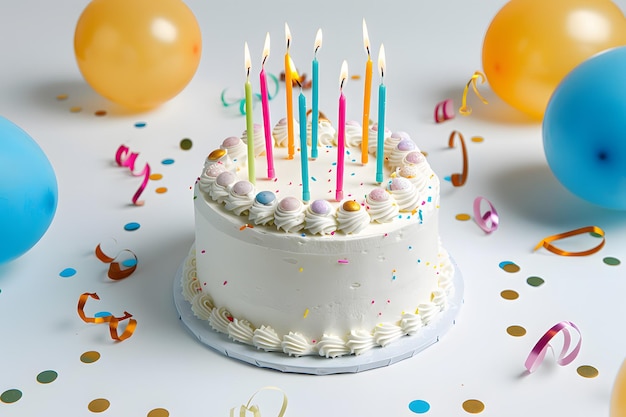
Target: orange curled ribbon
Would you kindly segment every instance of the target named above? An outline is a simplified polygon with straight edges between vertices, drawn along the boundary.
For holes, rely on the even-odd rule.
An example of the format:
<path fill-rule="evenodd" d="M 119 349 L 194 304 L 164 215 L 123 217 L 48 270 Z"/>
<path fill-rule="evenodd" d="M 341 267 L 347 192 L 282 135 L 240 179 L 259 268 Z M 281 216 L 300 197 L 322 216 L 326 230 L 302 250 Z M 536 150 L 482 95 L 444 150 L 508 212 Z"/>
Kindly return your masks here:
<path fill-rule="evenodd" d="M 463 135 L 455 130 L 450 133 L 448 144 L 449 148 L 454 148 L 454 139 L 457 135 L 461 144 L 463 161 L 463 166 L 462 173 L 456 173 L 452 174 L 450 178 L 452 185 L 456 187 L 464 185 L 467 179 L 468 175 L 468 160 L 466 147 Z"/>
<path fill-rule="evenodd" d="M 452 99 L 447 99 L 441 102 L 440 102 L 435 106 L 434 113 L 434 119 L 436 123 L 441 123 L 447 120 L 454 118 L 455 116 Z"/>
<path fill-rule="evenodd" d="M 137 269 L 137 256 L 133 252 L 128 249 L 125 249 L 119 252 L 115 257 L 111 257 L 105 254 L 101 247 L 101 243 L 99 243 L 95 249 L 95 254 L 98 259 L 104 263 L 109 263 L 108 277 L 113 280 L 121 280 L 131 275 Z M 128 253 L 135 259 L 127 268 L 122 269 L 123 262 L 116 261 L 124 253 Z"/>
<path fill-rule="evenodd" d="M 254 417 L 261 417 L 260 411 L 257 405 L 250 405 L 250 404 L 255 396 L 262 391 L 267 390 L 272 390 L 281 392 L 283 395 L 283 400 L 282 405 L 277 417 L 283 417 L 286 410 L 288 404 L 288 400 L 287 396 L 280 388 L 268 386 L 261 389 L 251 396 L 247 404 L 239 407 L 239 417 L 245 417 L 248 411 L 252 413 Z M 230 417 L 236 417 L 235 413 L 237 408 L 237 407 L 230 409 Z"/>
<path fill-rule="evenodd" d="M 84 322 L 96 324 L 107 323 L 109 324 L 109 329 L 111 338 L 117 341 L 122 341 L 131 337 L 135 330 L 137 325 L 137 321 L 131 317 L 133 315 L 125 311 L 122 317 L 109 316 L 99 317 L 87 317 L 84 311 L 85 304 L 89 298 L 100 299 L 96 293 L 83 293 L 79 298 L 77 309 L 78 315 Z M 119 336 L 118 329 L 119 322 L 120 322 L 129 319 L 130 319 L 123 333 Z"/>
<path fill-rule="evenodd" d="M 603 230 L 596 226 L 587 226 L 581 228 L 562 233 L 549 236 L 541 240 L 535 247 L 533 250 L 534 252 L 542 246 L 551 252 L 561 256 L 585 256 L 593 254 L 601 250 L 605 243 L 605 234 Z M 596 246 L 586 251 L 574 252 L 566 251 L 554 246 L 551 242 L 578 235 L 585 233 L 594 233 L 602 237 L 602 241 Z"/>
<path fill-rule="evenodd" d="M 471 78 L 465 86 L 462 98 L 462 104 L 459 109 L 459 113 L 464 116 L 468 116 L 472 113 L 472 109 L 467 104 L 467 99 L 468 91 L 471 84 L 474 91 L 477 96 L 484 104 L 488 104 L 488 101 L 479 93 L 476 82 L 479 77 L 482 85 L 486 81 L 486 77 L 483 73 L 479 71 L 475 71 Z"/>

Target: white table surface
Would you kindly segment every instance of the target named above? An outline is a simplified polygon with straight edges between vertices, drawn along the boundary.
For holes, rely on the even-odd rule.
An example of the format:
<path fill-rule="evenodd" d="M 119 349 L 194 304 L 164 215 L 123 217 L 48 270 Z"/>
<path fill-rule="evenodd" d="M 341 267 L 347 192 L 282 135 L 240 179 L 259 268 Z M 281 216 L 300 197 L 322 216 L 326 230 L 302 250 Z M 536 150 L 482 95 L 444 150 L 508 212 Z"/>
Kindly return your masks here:
<path fill-rule="evenodd" d="M 625 280 L 624 265 L 607 266 L 602 259 L 610 255 L 626 262 L 626 213 L 601 209 L 573 196 L 556 181 L 545 162 L 540 125 L 506 106 L 484 85 L 480 88 L 491 104 L 484 106 L 470 93 L 473 115 L 435 125 L 431 116 L 436 102 L 452 97 L 458 109 L 463 88 L 475 70 L 480 70 L 483 34 L 504 0 L 392 2 L 363 2 L 359 5 L 337 2 L 231 2 L 187 1 L 201 25 L 204 52 L 196 76 L 181 94 L 156 110 L 141 114 L 125 113 L 96 94 L 82 79 L 73 55 L 73 32 L 86 1 L 68 0 L 3 1 L 0 7 L 0 114 L 27 130 L 45 151 L 55 169 L 59 186 L 59 203 L 53 223 L 39 243 L 19 259 L 0 267 L 0 393 L 17 388 L 24 396 L 13 404 L 0 403 L 0 416 L 92 415 L 87 404 L 99 397 L 111 402 L 103 416 L 144 416 L 161 407 L 172 416 L 225 416 L 263 386 L 277 386 L 289 396 L 288 416 L 411 416 L 410 401 L 425 400 L 431 407 L 426 416 L 461 416 L 463 401 L 476 398 L 485 404 L 483 416 L 608 416 L 610 391 L 626 350 L 623 328 Z M 243 88 L 243 42 L 249 41 L 256 75 L 266 31 L 272 35 L 272 54 L 265 68 L 278 76 L 284 52 L 284 23 L 288 21 L 293 37 L 291 54 L 301 71 L 309 74 L 316 29 L 324 29 L 324 44 L 318 55 L 321 68 L 321 110 L 335 120 L 340 62 L 348 59 L 351 74 L 364 74 L 365 58 L 361 37 L 361 19 L 367 19 L 374 60 L 382 41 L 387 53 L 387 127 L 409 132 L 442 178 L 460 170 L 460 150 L 446 148 L 449 133 L 456 128 L 468 138 L 482 135 L 484 143 L 468 142 L 469 180 L 461 189 L 442 180 L 440 219 L 441 238 L 459 266 L 465 279 L 465 302 L 455 325 L 441 341 L 415 357 L 391 366 L 356 374 L 320 376 L 286 374 L 258 368 L 223 357 L 200 343 L 181 325 L 173 303 L 172 280 L 193 241 L 192 187 L 206 155 L 226 137 L 240 134 L 246 122 L 234 109 L 222 107 L 218 96 L 225 87 L 238 94 Z M 537 340 L 552 325 L 564 319 L 576 323 L 583 333 L 582 351 L 570 366 L 558 367 L 551 353 L 535 374 L 524 375 L 524 359 Z M 600 253 L 585 257 L 561 257 L 533 247 L 544 237 L 591 224 L 604 228 L 607 243 Z M 97 292 L 102 300 L 90 302 L 91 311 L 131 312 L 138 323 L 136 334 L 122 343 L 113 343 L 105 326 L 82 323 L 76 313 L 77 298 L 83 292 Z M 111 238 L 137 254 L 139 267 L 131 277 L 115 283 L 106 278 L 106 266 L 92 255 L 97 244 Z M 142 208 L 128 204 L 140 181 L 114 164 L 115 150 L 124 143 L 164 179 L 148 183 Z M 479 195 L 490 199 L 501 215 L 498 231 L 486 236 L 473 221 L 456 221 L 457 213 L 472 213 L 472 201 Z M 362 80 L 347 83 L 348 118 L 361 120 Z M 258 400 L 264 417 L 276 415 L 278 395 L 267 393 Z M 272 105 L 273 121 L 284 115 L 283 87 Z M 50 384 L 39 384 L 35 378 L 43 370 L 55 370 L 59 377 Z M 597 378 L 582 378 L 575 369 L 586 364 L 599 370 Z M 93 350 L 102 354 L 98 361 L 88 365 L 79 360 L 81 353 Z M 498 266 L 501 261 L 513 261 L 522 268 L 518 273 L 507 273 Z M 524 337 L 511 337 L 505 330 L 515 324 L 528 330 Z M 512 301 L 501 298 L 501 290 L 515 289 L 521 297 Z M 528 276 L 541 276 L 546 284 L 536 288 L 525 283 Z M 181 138 L 192 138 L 194 147 L 187 152 L 178 148 Z M 69 266 L 78 272 L 71 278 L 61 278 L 58 273 Z M 129 222 L 140 222 L 140 229 L 129 233 L 122 227 Z M 255 121 L 261 123 L 261 107 L 255 106 Z M 174 165 L 161 165 L 164 158 L 173 158 Z M 156 187 L 168 187 L 166 194 L 155 193 Z M 140 130 L 133 125 L 140 120 L 148 124 Z M 107 110 L 107 116 L 95 117 L 96 110 Z M 82 106 L 80 113 L 69 112 L 71 106 Z M 68 100 L 56 100 L 58 94 L 68 94 Z"/>

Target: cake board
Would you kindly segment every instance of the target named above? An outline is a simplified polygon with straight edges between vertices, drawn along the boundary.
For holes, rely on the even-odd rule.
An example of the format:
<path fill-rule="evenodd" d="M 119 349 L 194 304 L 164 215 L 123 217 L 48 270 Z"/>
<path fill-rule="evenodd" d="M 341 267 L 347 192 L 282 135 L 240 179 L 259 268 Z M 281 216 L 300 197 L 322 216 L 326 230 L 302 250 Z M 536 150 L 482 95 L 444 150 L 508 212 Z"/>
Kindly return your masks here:
<path fill-rule="evenodd" d="M 402 337 L 386 347 L 376 347 L 360 355 L 347 355 L 331 359 L 314 355 L 298 357 L 292 357 L 280 352 L 269 352 L 229 339 L 227 335 L 216 331 L 211 328 L 208 321 L 199 319 L 193 314 L 190 303 L 184 299 L 181 288 L 184 260 L 177 270 L 173 284 L 173 299 L 181 320 L 188 330 L 202 343 L 225 356 L 260 367 L 291 373 L 322 375 L 345 373 L 356 373 L 387 366 L 412 357 L 439 341 L 454 324 L 463 302 L 464 285 L 461 273 L 455 262 L 451 259 L 455 269 L 453 280 L 455 292 L 448 300 L 448 308 L 442 312 L 416 335 Z"/>

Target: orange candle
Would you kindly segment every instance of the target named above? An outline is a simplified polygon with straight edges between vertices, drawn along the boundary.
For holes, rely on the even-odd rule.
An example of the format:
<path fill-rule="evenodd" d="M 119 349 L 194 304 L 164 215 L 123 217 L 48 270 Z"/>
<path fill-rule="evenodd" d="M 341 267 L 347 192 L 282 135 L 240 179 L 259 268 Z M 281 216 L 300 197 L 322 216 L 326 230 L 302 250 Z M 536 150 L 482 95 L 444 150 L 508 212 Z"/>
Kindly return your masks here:
<path fill-rule="evenodd" d="M 368 137 L 371 90 L 372 74 L 372 63 L 370 51 L 370 43 L 365 19 L 363 19 L 363 38 L 364 46 L 368 56 L 366 64 L 363 107 L 362 132 L 362 143 L 361 147 L 362 155 L 362 163 L 365 164 L 368 162 Z"/>
<path fill-rule="evenodd" d="M 293 118 L 292 85 L 292 63 L 289 51 L 291 40 L 291 34 L 287 23 L 285 23 L 286 51 L 284 61 L 284 65 L 286 93 L 287 120 L 288 140 L 288 159 L 292 159 L 294 154 L 294 141 Z"/>

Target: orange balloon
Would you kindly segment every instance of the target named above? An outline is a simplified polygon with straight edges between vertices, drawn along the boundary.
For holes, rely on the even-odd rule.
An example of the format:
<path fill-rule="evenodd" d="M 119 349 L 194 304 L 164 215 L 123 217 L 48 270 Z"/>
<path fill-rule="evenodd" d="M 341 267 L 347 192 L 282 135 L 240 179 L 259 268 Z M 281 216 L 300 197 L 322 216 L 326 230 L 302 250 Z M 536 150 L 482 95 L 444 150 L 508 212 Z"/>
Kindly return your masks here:
<path fill-rule="evenodd" d="M 614 385 L 612 394 L 610 412 L 610 417 L 626 417 L 626 359 L 622 365 L 619 372 Z"/>
<path fill-rule="evenodd" d="M 483 70 L 492 89 L 504 101 L 534 118 L 541 119 L 551 95 L 562 79 L 576 66 L 598 52 L 617 46 L 626 45 L 626 21 L 620 9 L 611 0 L 511 0 L 494 17 L 485 35 L 482 52 Z"/>
<path fill-rule="evenodd" d="M 80 70 L 87 83 L 100 94 L 114 102 L 134 110 L 144 110 L 153 108 L 177 95 L 193 77 L 200 61 L 202 45 L 200 28 L 191 10 L 181 0 L 92 0 L 84 10 L 77 23 L 74 39 L 75 56 Z"/>

